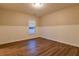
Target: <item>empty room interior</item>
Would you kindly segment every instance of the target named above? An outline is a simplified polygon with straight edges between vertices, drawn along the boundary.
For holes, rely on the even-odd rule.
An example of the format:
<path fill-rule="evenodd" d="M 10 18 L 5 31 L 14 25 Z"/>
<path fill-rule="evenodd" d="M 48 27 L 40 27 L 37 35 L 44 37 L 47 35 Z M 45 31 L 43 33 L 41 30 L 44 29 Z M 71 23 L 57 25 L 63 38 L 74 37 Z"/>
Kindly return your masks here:
<path fill-rule="evenodd" d="M 0 3 L 0 56 L 79 56 L 79 4 L 77 3 Z"/>

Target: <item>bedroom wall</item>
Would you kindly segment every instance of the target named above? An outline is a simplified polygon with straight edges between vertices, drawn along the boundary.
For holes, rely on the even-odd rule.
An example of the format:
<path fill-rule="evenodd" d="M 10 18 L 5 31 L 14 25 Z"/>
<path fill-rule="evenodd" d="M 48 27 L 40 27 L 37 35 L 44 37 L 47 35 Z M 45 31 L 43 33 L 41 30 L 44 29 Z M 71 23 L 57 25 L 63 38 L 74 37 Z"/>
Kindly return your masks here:
<path fill-rule="evenodd" d="M 17 41 L 29 39 L 39 37 L 38 30 L 39 32 L 39 18 L 38 17 L 34 17 L 37 18 L 35 20 L 37 24 L 36 30 L 37 28 L 37 33 L 33 35 L 29 35 L 28 32 L 28 22 L 30 17 L 32 17 L 32 15 L 24 14 L 25 13 L 11 11 L 5 10 L 0 10 L 0 44 L 8 43 Z"/>
<path fill-rule="evenodd" d="M 68 8 L 64 8 L 64 9 L 57 11 L 51 13 L 42 17 L 41 18 L 41 32 L 40 30 L 41 37 L 56 41 L 68 44 L 72 45 L 77 46 L 79 47 L 79 6 L 78 5 L 73 7 Z"/>

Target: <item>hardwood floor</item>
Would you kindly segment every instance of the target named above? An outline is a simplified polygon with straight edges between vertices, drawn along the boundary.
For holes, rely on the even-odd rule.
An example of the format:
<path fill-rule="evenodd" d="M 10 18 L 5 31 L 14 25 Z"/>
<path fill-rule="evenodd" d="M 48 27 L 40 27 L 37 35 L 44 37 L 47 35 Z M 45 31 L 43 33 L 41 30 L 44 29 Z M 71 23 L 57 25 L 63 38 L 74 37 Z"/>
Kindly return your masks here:
<path fill-rule="evenodd" d="M 42 38 L 35 38 L 37 39 L 26 40 L 12 43 L 1 45 L 0 46 L 0 56 L 79 56 L 79 48 L 77 47 L 72 46 L 65 44 L 53 41 Z"/>

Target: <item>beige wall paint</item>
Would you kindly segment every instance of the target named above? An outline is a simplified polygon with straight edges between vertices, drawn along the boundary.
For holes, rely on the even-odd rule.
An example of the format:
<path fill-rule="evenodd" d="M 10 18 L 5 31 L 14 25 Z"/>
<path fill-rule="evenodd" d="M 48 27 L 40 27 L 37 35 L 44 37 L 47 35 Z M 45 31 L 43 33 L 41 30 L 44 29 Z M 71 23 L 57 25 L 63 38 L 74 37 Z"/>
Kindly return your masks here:
<path fill-rule="evenodd" d="M 22 13 L 18 12 L 10 11 L 4 10 L 0 10 L 0 44 L 3 44 L 17 41 L 30 39 L 33 38 L 39 37 L 39 32 L 38 34 L 39 28 L 39 18 L 34 16 Z M 32 35 L 29 35 L 28 32 L 28 22 L 30 18 L 31 17 L 35 17 L 35 20 L 37 24 L 36 31 L 36 33 Z"/>
<path fill-rule="evenodd" d="M 47 15 L 43 16 L 41 20 L 41 25 L 44 26 L 48 26 L 61 25 L 68 25 L 79 24 L 79 6 L 73 6 L 75 7 L 65 8 L 63 9 L 52 13 Z"/>
<path fill-rule="evenodd" d="M 27 26 L 28 22 L 30 16 L 26 14 L 15 12 L 10 11 L 6 11 L 2 10 L 4 11 L 0 10 L 0 25 L 4 25 L 13 26 Z"/>
<path fill-rule="evenodd" d="M 27 26 L 28 24 L 28 20 L 29 22 L 30 17 L 35 17 L 36 19 L 35 18 L 36 22 L 40 21 L 38 20 L 39 18 L 34 16 L 23 13 L 19 12 L 12 11 L 6 10 L 0 10 L 0 25 L 4 25 L 13 26 Z M 39 24 L 38 22 L 37 25 Z"/>
<path fill-rule="evenodd" d="M 79 47 L 79 6 L 75 6 L 75 7 L 66 8 L 55 12 L 44 16 L 41 18 L 41 28 L 40 32 L 41 36 L 42 37 L 53 40 L 68 44 L 72 45 L 77 46 Z"/>

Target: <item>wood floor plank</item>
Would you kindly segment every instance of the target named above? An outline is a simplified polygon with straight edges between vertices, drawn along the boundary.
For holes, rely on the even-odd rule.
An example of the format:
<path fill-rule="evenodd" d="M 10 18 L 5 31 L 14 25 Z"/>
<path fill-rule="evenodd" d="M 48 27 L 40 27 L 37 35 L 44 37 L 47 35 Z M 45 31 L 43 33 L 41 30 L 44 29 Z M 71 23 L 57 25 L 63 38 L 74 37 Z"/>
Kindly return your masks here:
<path fill-rule="evenodd" d="M 59 55 L 64 51 L 65 47 L 61 48 L 60 50 L 60 48 L 58 49 L 57 47 L 58 51 L 51 55 L 58 56 Z"/>
<path fill-rule="evenodd" d="M 65 56 L 70 50 L 70 48 L 66 48 L 58 55 L 61 56 Z"/>
<path fill-rule="evenodd" d="M 52 53 L 50 52 L 54 51 L 53 54 L 56 50 L 57 51 L 56 47 L 53 47 L 45 51 L 41 54 L 42 56 L 49 55 L 47 56 L 51 55 L 48 53 Z"/>
<path fill-rule="evenodd" d="M 72 48 L 74 49 L 70 49 L 69 53 L 67 53 L 67 56 L 76 56 L 78 51 L 78 49 L 76 48 Z"/>

